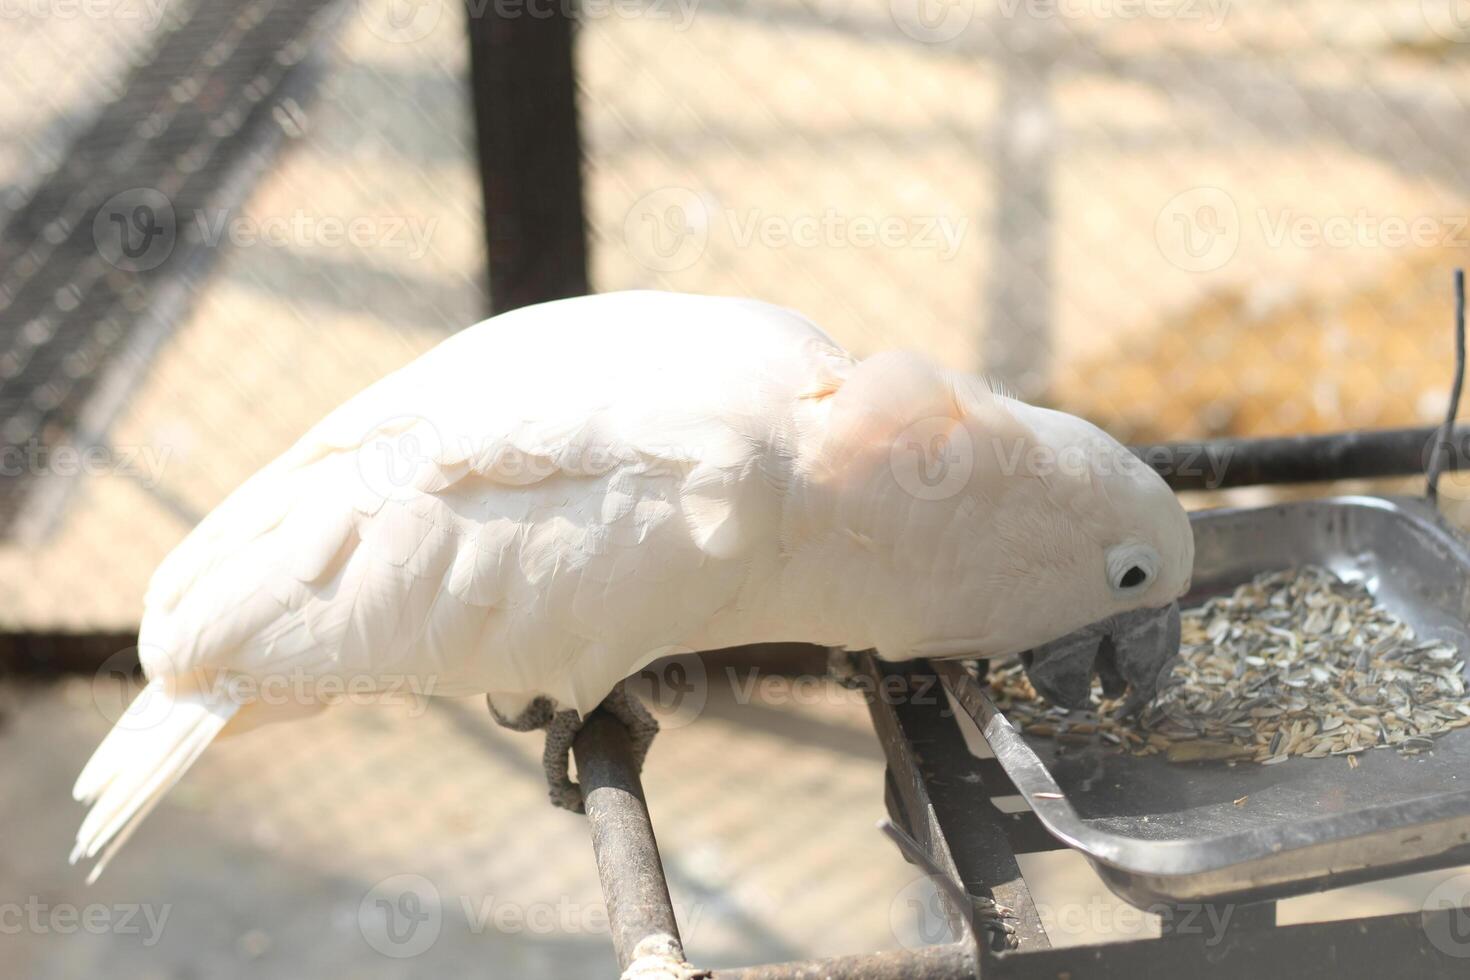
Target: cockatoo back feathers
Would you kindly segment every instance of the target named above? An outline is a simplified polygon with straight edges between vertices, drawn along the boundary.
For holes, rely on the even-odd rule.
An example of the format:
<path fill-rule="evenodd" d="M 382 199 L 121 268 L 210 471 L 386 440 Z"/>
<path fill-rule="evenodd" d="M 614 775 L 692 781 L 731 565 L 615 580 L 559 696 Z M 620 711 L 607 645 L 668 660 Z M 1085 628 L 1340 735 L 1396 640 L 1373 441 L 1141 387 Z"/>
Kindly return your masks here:
<path fill-rule="evenodd" d="M 616 593 L 618 576 L 647 582 L 688 573 L 713 560 L 748 564 L 750 550 L 771 539 L 800 438 L 793 408 L 802 389 L 838 388 L 853 360 L 803 317 L 752 301 L 647 293 L 605 295 L 516 311 L 465 331 L 345 403 L 217 508 L 163 564 L 150 585 L 144 622 L 189 664 L 254 671 L 311 639 L 323 665 L 351 664 L 366 669 L 413 658 L 412 650 L 368 650 L 398 628 L 395 607 L 414 600 L 408 616 L 446 616 L 453 628 L 420 630 L 424 642 L 467 635 L 465 604 L 481 613 L 480 646 L 546 643 L 548 675 L 563 672 L 559 620 L 583 634 L 595 632 L 592 587 Z M 475 648 L 458 655 L 479 664 L 470 683 L 494 682 L 500 655 Z M 708 577 L 698 580 L 717 591 L 715 607 L 729 602 L 739 583 Z M 654 593 L 634 604 L 655 621 L 667 620 Z M 507 683 L 533 682 L 524 664 L 516 664 Z M 576 596 L 578 618 L 554 607 Z M 450 651 L 435 649 L 435 661 L 454 660 Z"/>

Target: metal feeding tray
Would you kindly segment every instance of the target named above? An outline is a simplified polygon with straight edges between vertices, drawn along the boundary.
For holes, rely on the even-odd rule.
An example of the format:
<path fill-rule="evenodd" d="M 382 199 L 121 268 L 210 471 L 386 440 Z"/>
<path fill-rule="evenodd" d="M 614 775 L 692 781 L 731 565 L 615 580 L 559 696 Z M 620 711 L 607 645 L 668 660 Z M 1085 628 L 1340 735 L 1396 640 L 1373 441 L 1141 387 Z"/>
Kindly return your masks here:
<path fill-rule="evenodd" d="M 1293 758 L 1279 765 L 1168 762 L 1162 755 L 1131 756 L 1105 745 L 1063 745 L 1048 737 L 1021 735 L 969 675 L 951 665 L 940 669 L 954 697 L 979 726 L 999 762 L 1048 831 L 1086 856 L 1115 893 L 1137 905 L 1267 900 L 1409 872 L 1470 863 L 1470 727 L 1436 738 L 1433 749 L 1413 757 L 1384 748 L 1362 753 L 1353 769 L 1345 757 Z M 1326 567 L 1345 580 L 1358 581 L 1423 638 L 1443 639 L 1470 653 L 1470 543 L 1418 498 L 1341 497 L 1256 508 L 1207 511 L 1192 515 L 1197 549 L 1192 591 L 1181 604 L 1187 607 L 1234 588 L 1260 572 L 1311 563 Z"/>

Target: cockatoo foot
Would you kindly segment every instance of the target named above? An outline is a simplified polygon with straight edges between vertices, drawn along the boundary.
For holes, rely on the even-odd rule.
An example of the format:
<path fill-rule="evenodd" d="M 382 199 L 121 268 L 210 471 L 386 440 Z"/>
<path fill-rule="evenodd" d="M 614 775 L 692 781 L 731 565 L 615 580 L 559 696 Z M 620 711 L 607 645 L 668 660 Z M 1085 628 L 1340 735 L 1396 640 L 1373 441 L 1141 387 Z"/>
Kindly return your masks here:
<path fill-rule="evenodd" d="M 972 906 L 975 913 L 977 930 L 985 935 L 995 951 L 1017 949 L 1019 942 L 1015 922 L 1017 917 L 1013 909 L 998 904 L 992 898 L 972 896 Z"/>
<path fill-rule="evenodd" d="M 498 724 L 514 731 L 546 730 L 542 761 L 550 799 L 556 807 L 579 813 L 585 810 L 581 789 L 570 777 L 571 748 L 584 721 L 574 709 L 558 710 L 556 701 L 546 696 L 537 696 L 517 715 L 509 718 L 496 709 L 493 698 L 486 698 L 491 714 Z M 623 682 L 619 682 L 600 705 L 624 724 L 628 731 L 635 765 L 640 772 L 654 737 L 660 729 L 657 722 L 638 698 L 627 691 Z"/>

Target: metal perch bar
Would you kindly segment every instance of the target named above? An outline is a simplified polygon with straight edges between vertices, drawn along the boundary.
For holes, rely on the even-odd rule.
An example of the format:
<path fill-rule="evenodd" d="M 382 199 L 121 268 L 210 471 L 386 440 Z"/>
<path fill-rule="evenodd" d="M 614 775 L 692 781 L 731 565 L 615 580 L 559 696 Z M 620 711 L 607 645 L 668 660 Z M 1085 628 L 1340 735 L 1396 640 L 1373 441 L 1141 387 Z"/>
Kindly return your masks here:
<path fill-rule="evenodd" d="M 1458 414 L 1463 388 L 1466 359 L 1466 307 L 1465 274 L 1463 269 L 1457 269 L 1454 276 L 1455 294 L 1455 371 L 1444 423 L 1434 444 L 1426 480 L 1426 497 L 1433 502 L 1437 498 L 1439 478 L 1445 464 L 1445 451 L 1450 433 L 1453 429 Z"/>
<path fill-rule="evenodd" d="M 1446 419 L 1442 426 L 1359 431 L 1331 434 L 1257 438 L 1231 438 L 1129 447 L 1133 453 L 1156 470 L 1174 490 L 1214 490 L 1235 487 L 1410 476 L 1427 473 L 1426 497 L 1434 501 L 1441 471 L 1461 469 L 1470 458 L 1470 428 L 1455 427 L 1463 385 L 1465 368 L 1465 271 L 1455 270 L 1454 372 Z"/>
<path fill-rule="evenodd" d="M 912 950 L 891 951 L 836 957 L 827 959 L 760 966 L 741 969 L 715 971 L 709 975 L 709 980 L 973 980 L 975 973 L 973 950 L 959 944 L 948 944 Z"/>
<path fill-rule="evenodd" d="M 1237 487 L 1409 476 L 1424 473 L 1441 426 L 1430 426 L 1327 434 L 1256 438 L 1226 438 L 1203 441 L 1166 443 L 1129 447 L 1133 453 L 1157 471 L 1174 490 L 1215 490 Z M 1470 463 L 1470 426 L 1458 426 L 1447 440 L 1444 469 L 1458 470 Z"/>
<path fill-rule="evenodd" d="M 673 943 L 682 959 L 681 943 L 657 845 L 628 733 L 623 724 L 601 708 L 591 713 L 572 744 L 601 885 L 607 906 L 610 932 L 620 969 L 626 969 L 640 954 L 640 944 L 652 937 L 662 937 Z"/>

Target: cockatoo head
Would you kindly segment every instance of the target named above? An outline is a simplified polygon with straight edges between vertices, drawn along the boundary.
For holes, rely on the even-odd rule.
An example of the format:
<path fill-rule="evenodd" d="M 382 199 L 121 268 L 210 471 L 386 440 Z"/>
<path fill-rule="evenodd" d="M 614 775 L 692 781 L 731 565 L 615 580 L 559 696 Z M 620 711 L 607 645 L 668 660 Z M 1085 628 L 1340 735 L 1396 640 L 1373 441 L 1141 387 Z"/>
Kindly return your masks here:
<path fill-rule="evenodd" d="M 827 399 L 822 448 L 809 476 L 831 536 L 852 541 L 842 559 L 845 577 L 862 580 L 848 613 L 867 625 L 867 638 L 885 658 L 1022 656 L 1032 683 L 1048 699 L 1073 709 L 1089 704 L 1094 675 L 1110 698 L 1128 694 L 1123 710 L 1135 711 L 1151 700 L 1181 638 L 1177 600 L 1188 588 L 1193 564 L 1193 538 L 1186 512 L 1161 478 L 1102 430 L 1077 417 L 1028 405 L 995 393 L 979 379 L 951 373 L 916 355 L 890 352 L 859 363 Z"/>

